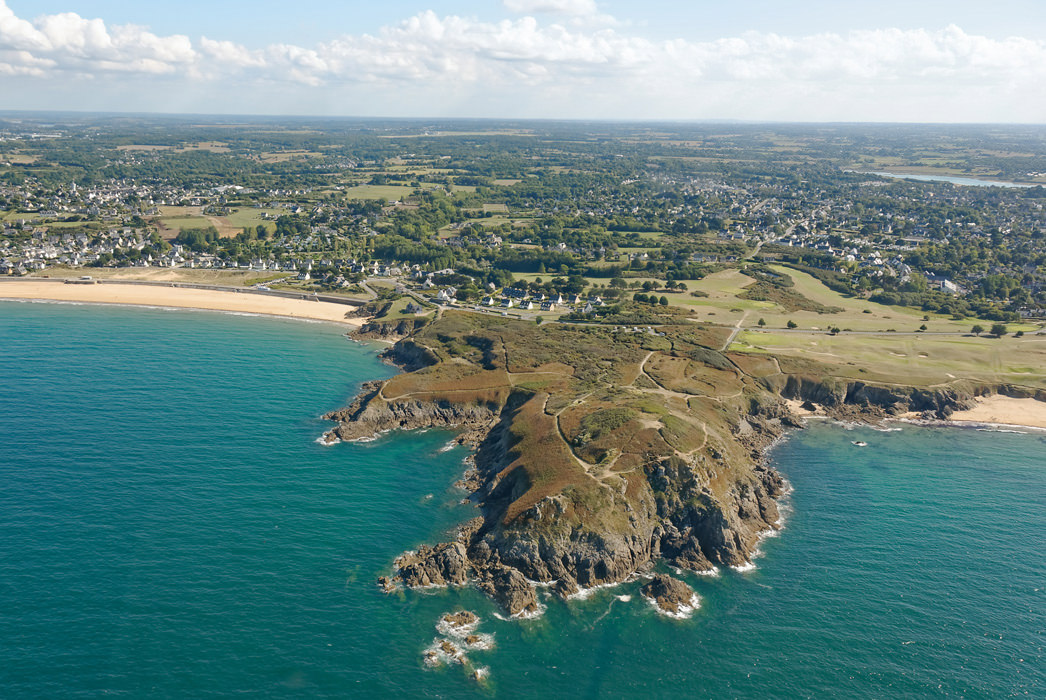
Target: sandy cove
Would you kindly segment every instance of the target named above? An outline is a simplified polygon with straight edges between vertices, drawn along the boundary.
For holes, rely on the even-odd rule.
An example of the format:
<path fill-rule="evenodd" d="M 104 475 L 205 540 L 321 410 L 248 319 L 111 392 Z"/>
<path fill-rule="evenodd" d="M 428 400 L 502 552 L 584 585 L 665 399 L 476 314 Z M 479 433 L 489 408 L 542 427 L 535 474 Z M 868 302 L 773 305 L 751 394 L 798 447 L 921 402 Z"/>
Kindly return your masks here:
<path fill-rule="evenodd" d="M 14 280 L 0 282 L 0 299 L 21 299 L 181 308 L 256 314 L 339 323 L 355 327 L 362 325 L 365 319 L 347 317 L 356 307 L 341 304 L 314 300 L 285 298 L 260 294 L 178 287 L 125 284 L 110 282 L 102 284 L 67 284 L 60 280 Z"/>
<path fill-rule="evenodd" d="M 976 405 L 970 409 L 954 412 L 945 420 L 925 420 L 919 413 L 910 413 L 896 417 L 902 420 L 915 422 L 929 425 L 976 424 L 1046 429 L 1046 403 L 1032 398 L 1014 398 L 996 394 L 975 398 Z M 824 416 L 823 412 L 804 409 L 801 401 L 790 400 L 786 402 L 794 413 L 802 417 L 811 417 Z"/>
<path fill-rule="evenodd" d="M 976 398 L 977 405 L 971 409 L 953 412 L 948 418 L 948 422 L 967 423 L 980 423 L 1015 426 L 1032 427 L 1046 429 L 1046 403 L 1032 398 L 1013 398 L 1000 395 Z"/>

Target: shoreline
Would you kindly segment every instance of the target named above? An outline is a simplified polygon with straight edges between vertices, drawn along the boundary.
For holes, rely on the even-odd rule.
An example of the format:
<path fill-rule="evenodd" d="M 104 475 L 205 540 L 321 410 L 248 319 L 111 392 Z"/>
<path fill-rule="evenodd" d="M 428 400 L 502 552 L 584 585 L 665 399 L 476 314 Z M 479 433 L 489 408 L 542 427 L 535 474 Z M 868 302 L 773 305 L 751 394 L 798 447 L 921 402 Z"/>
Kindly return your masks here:
<path fill-rule="evenodd" d="M 997 394 L 987 396 L 980 396 L 975 398 L 976 405 L 972 408 L 953 412 L 947 419 L 928 419 L 917 413 L 910 413 L 884 418 L 888 422 L 897 422 L 932 427 L 989 428 L 1046 431 L 1046 402 L 1031 398 L 1015 398 Z M 786 400 L 791 410 L 802 418 L 819 418 L 834 420 L 831 416 L 819 411 L 809 411 L 801 407 L 801 402 L 793 400 Z"/>
<path fill-rule="evenodd" d="M 947 422 L 970 425 L 987 425 L 1046 429 L 1046 403 L 1033 398 L 1014 398 L 996 394 L 991 396 L 976 397 L 976 404 L 973 408 L 955 412 L 947 418 Z"/>
<path fill-rule="evenodd" d="M 365 324 L 365 319 L 348 317 L 356 308 L 331 302 L 196 288 L 126 284 L 107 282 L 103 284 L 66 284 L 63 279 L 48 280 L 20 280 L 16 282 L 0 283 L 0 300 L 98 304 L 163 308 L 188 309 L 269 316 L 302 320 L 334 323 L 355 329 Z"/>

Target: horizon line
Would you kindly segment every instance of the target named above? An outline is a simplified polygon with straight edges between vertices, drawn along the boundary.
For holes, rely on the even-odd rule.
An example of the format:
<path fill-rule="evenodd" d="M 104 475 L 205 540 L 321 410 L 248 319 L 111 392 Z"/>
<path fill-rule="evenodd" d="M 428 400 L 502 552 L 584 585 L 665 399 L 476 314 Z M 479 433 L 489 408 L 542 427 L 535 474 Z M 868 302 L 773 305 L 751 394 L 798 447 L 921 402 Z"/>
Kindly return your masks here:
<path fill-rule="evenodd" d="M 533 123 L 612 124 L 751 125 L 826 126 L 945 126 L 950 127 L 973 126 L 1046 127 L 1046 122 L 920 121 L 874 121 L 844 120 L 822 121 L 772 120 L 750 120 L 734 118 L 709 118 L 691 119 L 669 118 L 628 118 L 618 119 L 577 117 L 437 116 L 385 116 L 297 114 L 202 112 L 173 112 L 61 109 L 0 109 L 0 116 L 9 115 L 117 116 L 130 117 L 234 119 L 318 120 L 430 122 L 510 122 Z"/>

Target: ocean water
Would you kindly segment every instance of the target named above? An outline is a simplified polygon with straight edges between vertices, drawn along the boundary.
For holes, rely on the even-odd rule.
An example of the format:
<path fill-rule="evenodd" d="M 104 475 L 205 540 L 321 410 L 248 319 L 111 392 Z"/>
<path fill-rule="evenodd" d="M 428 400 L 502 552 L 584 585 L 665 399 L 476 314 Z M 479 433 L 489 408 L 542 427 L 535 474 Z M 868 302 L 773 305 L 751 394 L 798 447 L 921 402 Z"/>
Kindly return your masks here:
<path fill-rule="evenodd" d="M 390 375 L 372 348 L 349 342 L 334 326 L 210 313 L 0 302 L 0 698 L 130 697 L 171 698 L 626 697 L 979 697 L 1046 697 L 1046 439 L 1041 435 L 907 426 L 894 433 L 816 423 L 776 446 L 771 457 L 794 485 L 786 529 L 764 543 L 756 571 L 689 578 L 703 603 L 686 621 L 661 617 L 638 595 L 639 581 L 603 589 L 570 604 L 548 599 L 545 615 L 530 621 L 500 620 L 493 605 L 471 589 L 383 594 L 374 583 L 401 551 L 438 539 L 474 512 L 451 485 L 463 470 L 464 449 L 447 448 L 449 433 L 392 434 L 365 444 L 318 445 L 323 412 L 342 406 L 364 380 Z M 470 668 L 490 669 L 481 683 L 460 665 L 427 666 L 423 658 L 441 613 L 465 607 L 481 615 L 478 633 L 493 636 L 493 649 L 468 652 Z"/>

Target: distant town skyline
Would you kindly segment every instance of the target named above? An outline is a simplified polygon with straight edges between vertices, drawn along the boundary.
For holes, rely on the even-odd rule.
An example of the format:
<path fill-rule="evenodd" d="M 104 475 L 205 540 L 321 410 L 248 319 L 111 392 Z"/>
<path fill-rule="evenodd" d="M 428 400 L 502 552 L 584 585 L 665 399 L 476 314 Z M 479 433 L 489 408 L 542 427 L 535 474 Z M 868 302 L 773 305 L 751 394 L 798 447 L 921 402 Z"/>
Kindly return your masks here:
<path fill-rule="evenodd" d="M 26 109 L 356 116 L 799 121 L 995 122 L 1045 123 L 1046 115 L 1046 14 L 1037 0 L 999 0 L 990 6 L 969 2 L 856 2 L 740 0 L 734 3 L 595 0 L 460 0 L 453 2 L 344 3 L 325 0 L 295 6 L 266 0 L 133 5 L 106 0 L 0 0 L 0 109 Z"/>

